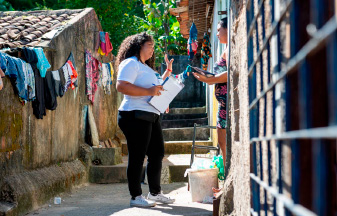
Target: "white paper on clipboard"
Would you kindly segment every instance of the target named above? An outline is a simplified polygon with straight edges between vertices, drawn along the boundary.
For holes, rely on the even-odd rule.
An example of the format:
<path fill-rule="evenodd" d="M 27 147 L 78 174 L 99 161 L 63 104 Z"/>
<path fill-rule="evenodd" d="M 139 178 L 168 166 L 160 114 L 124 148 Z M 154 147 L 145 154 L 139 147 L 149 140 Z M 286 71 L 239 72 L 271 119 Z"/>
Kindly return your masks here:
<path fill-rule="evenodd" d="M 169 105 L 179 92 L 184 88 L 184 84 L 181 83 L 177 81 L 174 77 L 170 76 L 162 83 L 164 91 L 161 91 L 161 95 L 159 96 L 154 96 L 150 99 L 148 103 L 162 113 L 166 112 L 165 111 L 169 106 Z"/>

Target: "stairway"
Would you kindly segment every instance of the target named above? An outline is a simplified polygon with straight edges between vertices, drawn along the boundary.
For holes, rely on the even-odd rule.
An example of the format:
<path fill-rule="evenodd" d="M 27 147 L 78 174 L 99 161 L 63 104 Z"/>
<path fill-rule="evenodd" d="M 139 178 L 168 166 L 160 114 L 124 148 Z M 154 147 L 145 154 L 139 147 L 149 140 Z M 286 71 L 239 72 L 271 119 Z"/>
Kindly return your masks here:
<path fill-rule="evenodd" d="M 183 177 L 185 171 L 190 165 L 191 150 L 193 137 L 194 123 L 205 125 L 209 124 L 205 107 L 197 107 L 195 108 L 171 108 L 169 114 L 164 114 L 162 122 L 163 133 L 165 142 L 165 157 L 163 161 L 163 166 L 161 179 L 161 183 L 166 183 L 186 181 L 188 180 Z M 90 168 L 89 181 L 92 183 L 118 183 L 127 182 L 126 174 L 127 162 L 127 154 L 128 154 L 126 141 L 122 142 L 122 151 L 123 155 L 122 163 L 115 165 L 92 165 Z M 211 146 L 212 142 L 210 139 L 210 129 L 204 128 L 197 128 L 196 145 L 202 145 Z M 206 154 L 209 150 L 201 149 L 196 149 L 196 154 Z M 143 169 L 145 170 L 146 160 L 145 160 Z"/>

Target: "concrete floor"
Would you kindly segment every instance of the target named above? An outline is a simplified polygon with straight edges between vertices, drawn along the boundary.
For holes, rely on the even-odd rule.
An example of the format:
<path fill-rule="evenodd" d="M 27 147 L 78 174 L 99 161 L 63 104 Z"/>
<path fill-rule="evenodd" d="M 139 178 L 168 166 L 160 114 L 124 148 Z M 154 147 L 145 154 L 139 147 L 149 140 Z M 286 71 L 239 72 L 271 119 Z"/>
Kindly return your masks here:
<path fill-rule="evenodd" d="M 156 216 L 179 215 L 188 216 L 192 215 L 203 216 L 212 216 L 213 207 L 212 204 L 206 204 L 194 202 L 191 202 L 191 196 L 189 191 L 187 191 L 187 183 L 174 183 L 162 185 L 162 189 L 166 195 L 167 194 L 176 198 L 176 203 L 168 205 L 160 204 L 152 208 L 143 208 L 131 207 L 129 206 L 130 196 L 128 190 L 127 184 L 123 183 L 118 184 L 90 184 L 73 190 L 72 194 L 66 194 L 60 195 L 62 202 L 60 205 L 55 205 L 53 200 L 48 204 L 39 209 L 28 214 L 28 216 L 33 216 L 37 215 L 42 216 L 108 216 L 112 215 L 117 216 Z M 148 193 L 148 185 L 142 185 L 144 195 Z"/>

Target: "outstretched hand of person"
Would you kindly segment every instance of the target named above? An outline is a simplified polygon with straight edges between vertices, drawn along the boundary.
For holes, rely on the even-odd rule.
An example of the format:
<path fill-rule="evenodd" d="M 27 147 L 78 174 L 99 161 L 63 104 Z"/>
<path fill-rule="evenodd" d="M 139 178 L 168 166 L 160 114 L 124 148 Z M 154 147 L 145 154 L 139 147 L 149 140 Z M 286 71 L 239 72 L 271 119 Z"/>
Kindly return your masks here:
<path fill-rule="evenodd" d="M 202 82 L 203 82 L 207 83 L 207 79 L 209 79 L 205 76 L 194 72 L 192 72 L 193 76 L 198 80 Z"/>
<path fill-rule="evenodd" d="M 168 70 L 172 71 L 172 65 L 174 60 L 173 57 L 170 61 L 168 58 L 167 54 L 165 54 L 165 62 Z"/>

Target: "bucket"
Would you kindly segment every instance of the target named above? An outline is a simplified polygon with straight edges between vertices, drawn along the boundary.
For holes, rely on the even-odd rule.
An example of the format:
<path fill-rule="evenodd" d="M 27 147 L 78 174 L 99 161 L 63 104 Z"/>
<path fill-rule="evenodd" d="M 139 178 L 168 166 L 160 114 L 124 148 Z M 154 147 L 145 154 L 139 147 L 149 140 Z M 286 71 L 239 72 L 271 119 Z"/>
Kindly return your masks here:
<path fill-rule="evenodd" d="M 192 202 L 202 202 L 205 196 L 209 196 L 213 197 L 213 193 L 212 188 L 213 187 L 217 188 L 218 184 L 218 168 L 213 168 L 211 169 L 190 170 L 188 173 L 189 177 L 190 190 L 192 198 Z"/>

